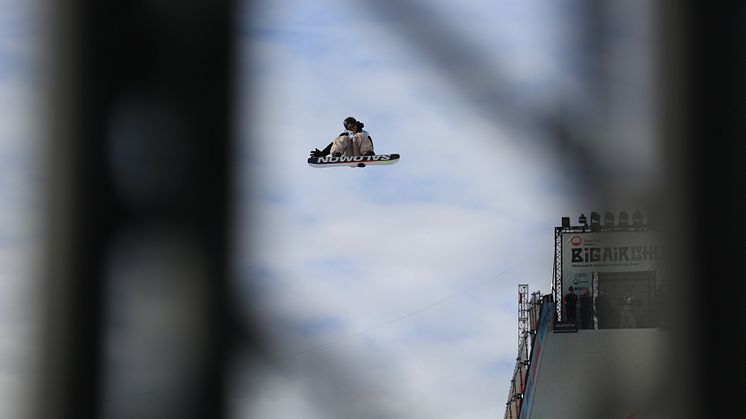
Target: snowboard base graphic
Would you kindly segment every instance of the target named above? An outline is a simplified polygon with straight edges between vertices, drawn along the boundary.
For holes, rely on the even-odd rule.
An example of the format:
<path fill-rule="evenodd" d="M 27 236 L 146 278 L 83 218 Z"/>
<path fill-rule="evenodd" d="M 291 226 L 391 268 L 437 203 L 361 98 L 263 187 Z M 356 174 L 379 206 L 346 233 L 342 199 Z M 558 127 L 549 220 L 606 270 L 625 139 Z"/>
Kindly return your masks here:
<path fill-rule="evenodd" d="M 400 155 L 398 154 L 379 154 L 381 155 L 361 156 L 339 157 L 333 157 L 330 155 L 322 157 L 314 157 L 308 158 L 308 164 L 313 167 L 318 168 L 324 168 L 345 166 L 352 167 L 365 167 L 371 165 L 390 165 L 399 161 Z"/>

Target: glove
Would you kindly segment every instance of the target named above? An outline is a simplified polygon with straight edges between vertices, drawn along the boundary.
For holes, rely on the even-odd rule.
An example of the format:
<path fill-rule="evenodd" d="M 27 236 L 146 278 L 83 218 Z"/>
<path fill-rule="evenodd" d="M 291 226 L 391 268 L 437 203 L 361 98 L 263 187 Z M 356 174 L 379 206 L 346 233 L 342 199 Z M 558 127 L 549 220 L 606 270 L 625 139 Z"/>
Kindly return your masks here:
<path fill-rule="evenodd" d="M 323 152 L 317 148 L 316 148 L 310 152 L 310 157 L 315 158 L 319 158 L 324 156 Z"/>
<path fill-rule="evenodd" d="M 375 155 L 374 151 L 370 150 L 372 151 L 368 151 L 363 154 L 365 156 L 371 156 Z"/>

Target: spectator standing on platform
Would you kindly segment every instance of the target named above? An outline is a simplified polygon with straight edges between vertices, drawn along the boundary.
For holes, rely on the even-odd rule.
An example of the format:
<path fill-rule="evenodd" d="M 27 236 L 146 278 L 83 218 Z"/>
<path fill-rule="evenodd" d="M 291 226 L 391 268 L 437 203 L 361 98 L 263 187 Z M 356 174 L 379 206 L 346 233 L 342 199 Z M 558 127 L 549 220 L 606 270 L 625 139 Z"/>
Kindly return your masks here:
<path fill-rule="evenodd" d="M 621 317 L 619 327 L 622 328 L 633 328 L 637 327 L 637 323 L 636 319 L 635 310 L 636 300 L 630 290 L 624 300 L 621 311 Z"/>
<path fill-rule="evenodd" d="M 589 329 L 593 328 L 593 300 L 590 294 L 588 289 L 584 289 L 581 291 L 580 302 L 580 312 L 582 327 L 584 329 Z"/>
<path fill-rule="evenodd" d="M 596 302 L 598 313 L 598 319 L 599 329 L 617 328 L 619 324 L 619 314 L 612 304 L 608 293 L 604 290 L 600 290 Z"/>
<path fill-rule="evenodd" d="M 574 292 L 573 287 L 569 287 L 569 292 L 565 295 L 564 299 L 565 313 L 565 320 L 569 322 L 576 322 L 576 312 L 577 308 L 578 296 Z"/>

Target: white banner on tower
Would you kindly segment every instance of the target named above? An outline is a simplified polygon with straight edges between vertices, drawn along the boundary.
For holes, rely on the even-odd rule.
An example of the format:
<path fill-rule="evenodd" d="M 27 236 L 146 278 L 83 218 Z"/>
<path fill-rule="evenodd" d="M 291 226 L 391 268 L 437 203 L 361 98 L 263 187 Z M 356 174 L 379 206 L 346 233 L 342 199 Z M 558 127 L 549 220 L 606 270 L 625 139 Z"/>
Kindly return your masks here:
<path fill-rule="evenodd" d="M 640 231 L 582 232 L 568 232 L 562 234 L 562 261 L 563 295 L 567 294 L 569 287 L 573 287 L 576 294 L 583 289 L 591 289 L 592 274 L 610 272 L 632 272 L 655 271 L 658 278 L 658 273 L 662 268 L 663 252 L 660 235 L 655 231 Z"/>

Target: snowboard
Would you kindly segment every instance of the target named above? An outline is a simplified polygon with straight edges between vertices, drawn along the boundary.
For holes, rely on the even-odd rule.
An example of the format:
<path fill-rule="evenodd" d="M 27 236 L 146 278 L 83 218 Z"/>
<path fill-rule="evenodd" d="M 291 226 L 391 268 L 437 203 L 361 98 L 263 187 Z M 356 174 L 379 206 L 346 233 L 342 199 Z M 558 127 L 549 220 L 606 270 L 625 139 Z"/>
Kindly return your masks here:
<path fill-rule="evenodd" d="M 312 157 L 308 158 L 308 164 L 313 167 L 318 168 L 324 168 L 345 166 L 354 167 L 365 167 L 371 165 L 390 165 L 399 161 L 400 155 L 398 154 L 380 154 L 382 155 L 361 156 L 339 157 L 333 157 L 330 155 L 322 157 Z"/>

